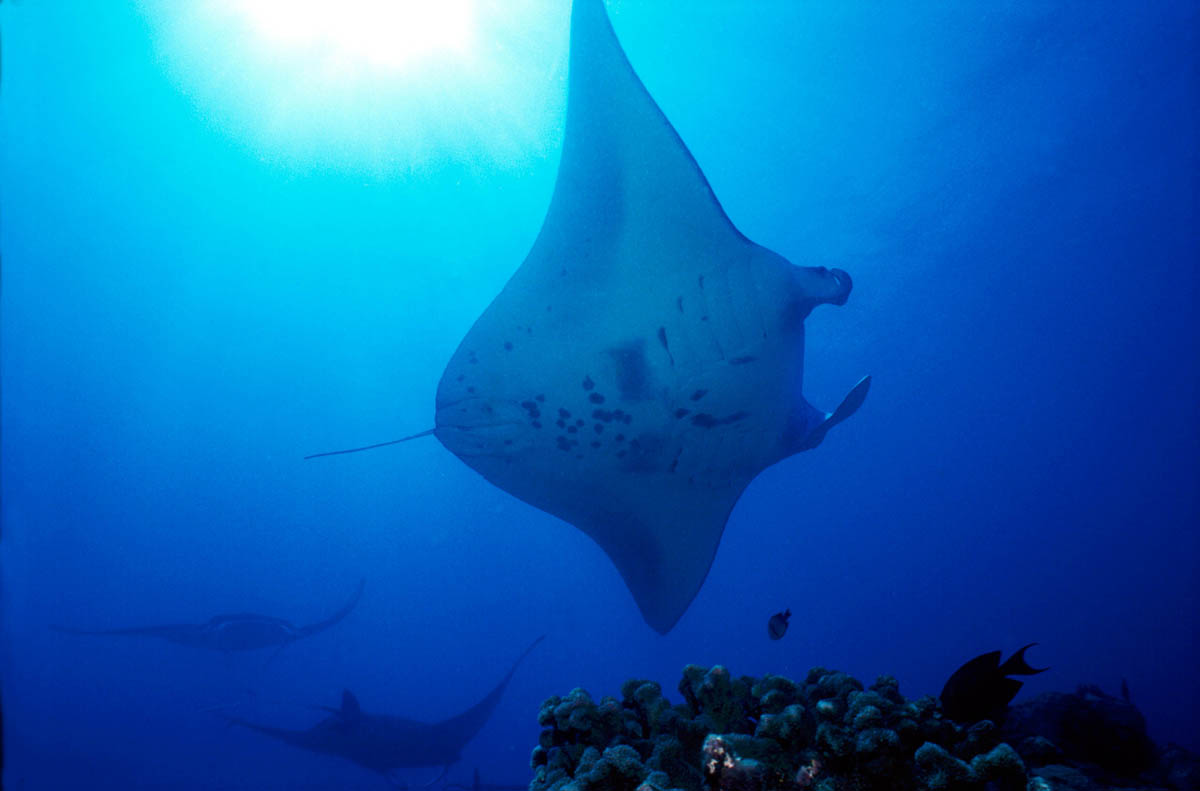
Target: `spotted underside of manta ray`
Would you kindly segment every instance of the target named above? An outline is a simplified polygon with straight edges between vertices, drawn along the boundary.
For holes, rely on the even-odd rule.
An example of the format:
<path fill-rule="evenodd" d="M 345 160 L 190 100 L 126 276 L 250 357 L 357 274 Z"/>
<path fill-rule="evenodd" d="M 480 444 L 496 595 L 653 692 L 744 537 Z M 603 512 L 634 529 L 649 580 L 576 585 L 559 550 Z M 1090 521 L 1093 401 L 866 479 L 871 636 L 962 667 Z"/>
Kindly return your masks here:
<path fill-rule="evenodd" d="M 756 474 L 787 456 L 817 446 L 831 426 L 851 415 L 864 400 L 870 378 L 860 381 L 833 414 L 817 410 L 801 396 L 805 317 L 818 303 L 844 304 L 851 289 L 851 278 L 842 270 L 797 266 L 743 236 L 727 218 L 695 160 L 634 73 L 618 43 L 601 0 L 576 0 L 572 13 L 568 111 L 559 173 L 545 222 L 526 260 L 470 330 L 446 367 L 436 395 L 436 435 L 443 445 L 498 487 L 584 531 L 604 549 L 619 570 L 648 624 L 664 634 L 676 623 L 703 584 L 731 509 Z"/>
<path fill-rule="evenodd" d="M 742 491 L 761 471 L 788 456 L 818 446 L 830 428 L 853 414 L 866 398 L 870 378 L 861 379 L 831 414 L 814 408 L 802 397 L 804 320 L 817 304 L 844 304 L 853 284 L 844 270 L 797 266 L 743 236 L 728 219 L 692 156 L 633 71 L 616 38 L 601 0 L 576 0 L 572 11 L 567 116 L 559 173 L 544 224 L 527 258 L 464 338 L 443 373 L 437 391 L 435 428 L 379 447 L 434 433 L 444 446 L 496 486 L 586 532 L 613 560 L 650 627 L 666 634 L 693 601 L 712 563 L 724 526 Z"/>

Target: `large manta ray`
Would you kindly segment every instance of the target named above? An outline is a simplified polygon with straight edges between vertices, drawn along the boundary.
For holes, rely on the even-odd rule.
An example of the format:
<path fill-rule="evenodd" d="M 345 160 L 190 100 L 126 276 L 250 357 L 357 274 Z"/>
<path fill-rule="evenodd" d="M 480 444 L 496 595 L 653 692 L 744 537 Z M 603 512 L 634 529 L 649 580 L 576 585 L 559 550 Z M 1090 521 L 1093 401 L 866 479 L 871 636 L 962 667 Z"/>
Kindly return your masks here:
<path fill-rule="evenodd" d="M 386 775 L 400 769 L 427 767 L 442 767 L 444 771 L 459 759 L 462 749 L 488 721 L 520 663 L 544 639 L 544 635 L 539 637 L 520 655 L 500 682 L 478 703 L 458 715 L 436 723 L 427 723 L 391 715 L 371 714 L 362 710 L 352 692 L 343 691 L 341 708 L 323 708 L 331 714 L 310 728 L 302 730 L 285 729 L 255 723 L 239 718 L 229 718 L 229 722 L 260 732 L 291 745 L 314 752 L 337 756 Z"/>
<path fill-rule="evenodd" d="M 361 597 L 366 580 L 360 582 L 354 594 L 339 610 L 326 619 L 304 626 L 296 626 L 281 618 L 249 613 L 241 613 L 215 616 L 205 623 L 195 624 L 172 624 L 97 630 L 86 630 L 52 626 L 56 631 L 84 635 L 113 635 L 154 637 L 174 643 L 222 651 L 240 651 L 282 646 L 325 630 L 340 622 L 354 609 Z"/>
<path fill-rule="evenodd" d="M 845 304 L 852 282 L 843 270 L 797 266 L 743 236 L 728 219 L 689 151 L 636 76 L 619 45 L 601 0 L 576 0 L 572 13 L 568 109 L 560 168 L 545 222 L 526 260 L 464 338 L 445 369 L 436 396 L 436 428 L 431 431 L 443 445 L 497 487 L 584 530 L 616 565 L 650 627 L 667 633 L 690 604 L 708 573 L 727 519 L 743 490 L 761 471 L 788 456 L 817 446 L 832 426 L 850 416 L 865 400 L 870 378 L 861 379 L 832 414 L 816 409 L 801 396 L 805 317 L 820 303 Z"/>

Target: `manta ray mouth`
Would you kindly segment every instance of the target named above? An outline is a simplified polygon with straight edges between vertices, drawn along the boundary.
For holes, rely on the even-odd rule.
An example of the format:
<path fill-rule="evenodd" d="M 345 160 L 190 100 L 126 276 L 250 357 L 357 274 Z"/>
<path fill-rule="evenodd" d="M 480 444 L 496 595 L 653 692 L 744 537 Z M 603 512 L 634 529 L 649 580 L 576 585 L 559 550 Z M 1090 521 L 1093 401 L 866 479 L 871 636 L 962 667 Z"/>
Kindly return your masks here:
<path fill-rule="evenodd" d="M 517 406 L 500 400 L 477 397 L 453 399 L 438 402 L 435 420 L 436 427 L 435 434 L 442 443 L 453 452 L 461 456 L 487 456 L 514 452 L 524 447 L 527 443 L 523 434 L 525 423 Z"/>

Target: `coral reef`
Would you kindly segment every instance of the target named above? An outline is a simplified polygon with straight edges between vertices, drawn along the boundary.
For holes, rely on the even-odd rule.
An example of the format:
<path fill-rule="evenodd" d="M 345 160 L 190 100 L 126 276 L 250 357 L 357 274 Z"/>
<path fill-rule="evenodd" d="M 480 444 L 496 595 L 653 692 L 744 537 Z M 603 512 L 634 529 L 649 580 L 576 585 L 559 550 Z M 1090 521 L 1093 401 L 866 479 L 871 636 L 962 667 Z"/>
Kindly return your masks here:
<path fill-rule="evenodd" d="M 1136 774 L 1152 767 L 1156 760 L 1156 751 L 1146 732 L 1146 723 L 1140 712 L 1128 701 L 1107 694 L 1094 686 L 1082 686 L 1073 694 L 1050 692 L 1011 708 L 1004 729 L 1016 740 L 1039 739 L 1057 746 L 1065 752 L 1120 776 Z"/>
<path fill-rule="evenodd" d="M 1069 696 L 1043 697 L 1016 708 L 1002 730 L 988 720 L 964 728 L 944 716 L 937 698 L 904 699 L 894 678 L 883 676 L 869 687 L 843 673 L 815 667 L 802 682 L 780 676 L 736 677 L 720 665 L 709 668 L 689 665 L 677 687 L 683 702 L 671 705 L 657 682 L 634 679 L 623 684 L 620 700 L 605 696 L 597 702 L 582 688 L 545 700 L 538 717 L 542 732 L 531 758 L 534 775 L 530 791 L 867 791 L 871 789 L 961 791 L 1089 791 L 1108 787 L 1194 790 L 1198 771 L 1195 757 L 1177 748 L 1161 761 L 1146 737 L 1143 721 L 1091 687 Z M 1096 763 L 1098 749 L 1109 765 Z"/>

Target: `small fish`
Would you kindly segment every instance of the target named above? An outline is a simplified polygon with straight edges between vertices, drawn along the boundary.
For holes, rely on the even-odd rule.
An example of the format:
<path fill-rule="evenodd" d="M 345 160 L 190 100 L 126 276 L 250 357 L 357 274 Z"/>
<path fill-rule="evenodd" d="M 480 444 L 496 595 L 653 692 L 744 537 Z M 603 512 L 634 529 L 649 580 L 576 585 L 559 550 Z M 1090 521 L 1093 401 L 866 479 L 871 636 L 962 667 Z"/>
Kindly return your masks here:
<path fill-rule="evenodd" d="M 1131 702 L 1130 692 L 1127 680 L 1123 677 L 1121 680 L 1120 693 L 1122 698 L 1126 703 Z"/>
<path fill-rule="evenodd" d="M 767 628 L 768 636 L 773 640 L 780 640 L 786 633 L 791 615 L 790 609 L 785 609 L 785 611 L 776 613 L 769 618 Z"/>
<path fill-rule="evenodd" d="M 1022 682 L 1008 677 L 1014 675 L 1030 675 L 1043 672 L 1049 668 L 1033 668 L 1024 660 L 1024 652 L 1037 643 L 1030 643 L 1016 652 L 1005 661 L 1001 662 L 1002 651 L 994 651 L 979 656 L 969 661 L 953 673 L 946 683 L 940 695 L 944 713 L 951 719 L 961 723 L 972 723 L 986 719 L 996 723 L 1003 719 L 1009 703 L 1015 696 L 1022 686 Z"/>

